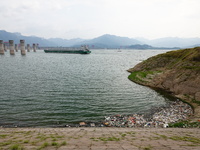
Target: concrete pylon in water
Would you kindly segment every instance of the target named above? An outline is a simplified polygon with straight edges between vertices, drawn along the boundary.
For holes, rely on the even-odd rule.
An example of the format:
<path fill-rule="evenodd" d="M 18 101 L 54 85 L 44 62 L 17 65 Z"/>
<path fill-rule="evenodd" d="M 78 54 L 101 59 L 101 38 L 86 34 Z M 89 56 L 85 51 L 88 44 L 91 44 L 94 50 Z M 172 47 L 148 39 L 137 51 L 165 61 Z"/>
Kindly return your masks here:
<path fill-rule="evenodd" d="M 4 47 L 3 40 L 0 40 L 0 54 L 3 55 L 4 55 Z"/>
<path fill-rule="evenodd" d="M 26 55 L 25 46 L 25 41 L 24 40 L 20 40 L 20 45 L 21 55 Z"/>
<path fill-rule="evenodd" d="M 18 52 L 18 44 L 15 44 L 15 51 Z"/>
<path fill-rule="evenodd" d="M 30 52 L 30 44 L 27 44 L 27 52 Z"/>
<path fill-rule="evenodd" d="M 36 52 L 36 44 L 34 42 L 33 47 L 33 51 Z"/>
<path fill-rule="evenodd" d="M 7 52 L 7 46 L 5 42 L 4 45 L 4 51 Z"/>
<path fill-rule="evenodd" d="M 9 40 L 9 43 L 10 55 L 15 55 L 14 46 L 14 41 L 13 40 Z"/>

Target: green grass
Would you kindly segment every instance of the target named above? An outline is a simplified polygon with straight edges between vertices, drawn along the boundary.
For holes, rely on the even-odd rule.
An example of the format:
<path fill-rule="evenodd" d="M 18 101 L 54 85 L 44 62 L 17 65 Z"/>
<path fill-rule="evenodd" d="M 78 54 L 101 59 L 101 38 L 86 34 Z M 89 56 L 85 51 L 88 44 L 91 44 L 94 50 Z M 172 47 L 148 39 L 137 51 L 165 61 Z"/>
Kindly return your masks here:
<path fill-rule="evenodd" d="M 54 146 L 58 146 L 60 145 L 56 142 L 52 142 L 51 145 Z"/>
<path fill-rule="evenodd" d="M 29 140 L 24 140 L 23 143 L 29 143 Z"/>
<path fill-rule="evenodd" d="M 169 139 L 176 141 L 180 141 L 193 142 L 191 143 L 198 145 L 196 144 L 200 144 L 200 139 L 195 137 L 190 136 L 192 135 L 184 136 L 175 136 L 167 137 L 167 136 L 155 133 L 153 134 L 155 134 L 161 137 L 159 138 L 160 137 L 156 137 L 154 138 L 153 136 L 153 138 L 154 140 L 162 138 L 166 140 Z"/>
<path fill-rule="evenodd" d="M 39 135 L 35 138 L 42 140 L 40 141 L 43 141 L 49 138 L 50 137 L 48 137 L 44 135 Z"/>
<path fill-rule="evenodd" d="M 52 134 L 48 137 L 51 138 L 64 138 L 64 136 L 58 135 L 54 135 Z"/>
<path fill-rule="evenodd" d="M 49 146 L 49 143 L 47 142 L 43 143 L 38 149 L 39 150 L 41 150 Z"/>
<path fill-rule="evenodd" d="M 200 122 L 193 122 L 185 121 L 181 121 L 176 123 L 171 123 L 170 122 L 169 127 L 180 128 L 188 128 L 186 127 L 195 128 L 200 128 Z"/>
<path fill-rule="evenodd" d="M 166 53 L 167 54 L 163 56 L 165 57 L 167 56 L 172 58 L 171 61 L 172 59 L 171 63 L 168 64 L 169 68 L 179 67 L 180 65 L 180 68 L 187 69 L 198 70 L 200 69 L 199 65 L 200 59 L 200 55 L 199 50 L 200 48 L 196 47 L 198 48 L 189 49 L 185 49 L 181 50 L 173 51 Z"/>
<path fill-rule="evenodd" d="M 94 141 L 105 141 L 103 142 L 112 141 L 120 141 L 122 139 L 115 137 L 100 137 L 96 138 L 93 137 L 89 139 L 92 139 Z"/>
<path fill-rule="evenodd" d="M 60 146 L 64 146 L 68 144 L 67 143 L 66 141 L 62 141 L 64 142 L 60 143 Z"/>
<path fill-rule="evenodd" d="M 9 135 L 3 134 L 1 136 L 0 134 L 0 138 L 5 138 Z"/>
<path fill-rule="evenodd" d="M 100 141 L 96 138 L 92 137 L 90 139 L 94 141 Z"/>
<path fill-rule="evenodd" d="M 165 135 L 155 133 L 154 134 L 159 136 L 157 137 L 152 137 L 151 140 L 153 139 L 157 140 L 163 138 L 161 139 L 165 139 L 165 140 L 169 138 Z"/>
<path fill-rule="evenodd" d="M 196 70 L 200 70 L 200 67 L 198 66 L 184 66 L 181 68 L 185 69 Z"/>
<path fill-rule="evenodd" d="M 160 135 L 160 137 L 164 139 L 168 139 L 168 137 L 164 135 Z"/>
<path fill-rule="evenodd" d="M 11 148 L 8 149 L 13 150 L 24 150 L 24 147 L 18 144 L 15 144 L 9 147 Z"/>
<path fill-rule="evenodd" d="M 167 69 L 181 68 L 184 69 L 192 69 L 195 71 L 199 71 L 200 69 L 199 67 L 200 63 L 200 47 L 195 47 L 197 48 L 186 49 L 170 51 L 166 53 L 157 55 L 149 58 L 141 63 L 139 68 L 140 68 L 141 71 L 148 70 L 154 70 L 157 68 L 163 68 L 163 67 Z"/>
<path fill-rule="evenodd" d="M 173 136 L 169 138 L 172 140 L 179 141 L 184 141 L 191 142 L 196 144 L 200 144 L 200 139 L 198 138 L 193 137 L 181 136 L 183 137 L 177 136 Z"/>
<path fill-rule="evenodd" d="M 100 137 L 99 139 L 102 141 L 120 141 L 120 138 L 113 137 L 109 137 L 105 138 L 106 137 Z"/>
<path fill-rule="evenodd" d="M 151 147 L 144 147 L 143 150 L 151 150 L 153 148 Z"/>
<path fill-rule="evenodd" d="M 155 136 L 151 137 L 148 138 L 151 140 L 157 140 L 161 139 L 161 137 Z"/>
<path fill-rule="evenodd" d="M 131 135 L 129 136 L 135 137 L 135 134 L 137 133 L 133 132 L 126 132 L 126 134 Z"/>
<path fill-rule="evenodd" d="M 119 134 L 123 137 L 127 136 L 127 134 L 125 133 L 121 133 Z"/>
<path fill-rule="evenodd" d="M 56 138 L 52 138 L 52 141 L 57 141 L 57 139 Z"/>
<path fill-rule="evenodd" d="M 200 101 L 198 101 L 194 99 L 192 99 L 192 102 L 197 104 L 200 105 Z"/>
<path fill-rule="evenodd" d="M 13 142 L 11 141 L 4 141 L 6 142 L 2 142 L 1 141 L 0 146 L 6 146 L 11 144 Z"/>
<path fill-rule="evenodd" d="M 152 75 L 162 72 L 160 71 L 134 71 L 136 72 L 132 72 L 128 77 L 129 79 L 136 82 L 148 82 L 146 81 L 145 81 L 145 77 L 146 79 L 148 75 Z"/>

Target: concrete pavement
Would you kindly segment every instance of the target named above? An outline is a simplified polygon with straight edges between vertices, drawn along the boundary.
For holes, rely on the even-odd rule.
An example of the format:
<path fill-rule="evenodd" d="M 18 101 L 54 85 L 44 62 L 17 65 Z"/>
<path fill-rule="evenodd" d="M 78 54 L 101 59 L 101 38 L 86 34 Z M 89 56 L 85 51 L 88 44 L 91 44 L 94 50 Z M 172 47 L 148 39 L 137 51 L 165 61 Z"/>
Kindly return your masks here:
<path fill-rule="evenodd" d="M 102 128 L 0 128 L 0 149 L 15 149 L 17 146 L 18 150 L 23 149 L 33 149 L 41 150 L 39 149 L 54 150 L 104 150 L 191 150 L 200 150 L 200 128 L 112 128 L 104 127 Z"/>

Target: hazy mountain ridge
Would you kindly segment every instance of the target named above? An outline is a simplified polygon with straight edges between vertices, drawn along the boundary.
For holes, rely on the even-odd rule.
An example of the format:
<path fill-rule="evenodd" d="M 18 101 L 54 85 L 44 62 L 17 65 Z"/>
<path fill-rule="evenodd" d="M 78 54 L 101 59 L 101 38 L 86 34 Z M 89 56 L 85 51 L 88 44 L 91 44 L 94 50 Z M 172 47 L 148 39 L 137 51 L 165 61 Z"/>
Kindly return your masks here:
<path fill-rule="evenodd" d="M 143 38 L 135 38 L 138 40 L 154 47 L 179 47 L 183 48 L 188 47 L 193 47 L 200 45 L 200 38 L 187 38 L 171 37 L 164 37 L 166 38 L 161 38 L 150 40 Z"/>
<path fill-rule="evenodd" d="M 14 32 L 16 33 L 11 33 L 4 30 L 0 30 L 0 39 L 4 41 L 4 42 L 8 42 L 10 40 L 14 40 L 15 44 L 16 44 L 20 43 L 20 40 L 23 39 L 25 40 L 26 44 L 30 44 L 32 45 L 34 43 L 38 43 L 40 47 L 41 46 L 56 46 L 56 44 L 46 39 L 34 36 L 24 36 L 20 34 L 22 33 Z"/>
<path fill-rule="evenodd" d="M 69 46 L 73 46 L 80 42 L 84 41 L 84 39 L 77 38 L 75 39 L 70 39 L 70 40 L 59 38 L 52 38 L 48 39 L 48 40 L 54 43 L 58 46 L 68 47 Z"/>
<path fill-rule="evenodd" d="M 20 39 L 24 39 L 26 43 L 27 44 L 38 43 L 40 47 L 56 46 L 63 47 L 78 47 L 81 45 L 87 45 L 91 48 L 124 48 L 135 49 L 139 48 L 141 49 L 162 48 L 172 48 L 174 47 L 179 48 L 192 47 L 199 46 L 200 44 L 200 38 L 187 38 L 169 37 L 150 40 L 143 38 L 135 38 L 121 37 L 119 36 L 106 34 L 95 38 L 86 40 L 87 39 L 79 39 L 81 38 L 71 39 L 53 38 L 47 39 L 39 37 L 33 36 L 24 36 L 17 32 L 14 33 L 8 32 L 4 30 L 0 30 L 0 39 L 5 41 L 6 42 L 9 40 L 13 40 L 16 42 L 14 43 L 19 43 Z"/>
<path fill-rule="evenodd" d="M 106 34 L 99 37 L 95 38 L 94 39 L 82 42 L 83 43 L 85 42 L 90 45 L 93 44 L 100 45 L 104 45 L 106 49 L 107 48 L 116 48 L 116 47 L 120 48 L 120 47 L 132 45 L 137 44 L 141 44 L 143 43 L 139 41 L 134 39 L 131 39 L 127 37 L 123 37 L 112 35 Z"/>

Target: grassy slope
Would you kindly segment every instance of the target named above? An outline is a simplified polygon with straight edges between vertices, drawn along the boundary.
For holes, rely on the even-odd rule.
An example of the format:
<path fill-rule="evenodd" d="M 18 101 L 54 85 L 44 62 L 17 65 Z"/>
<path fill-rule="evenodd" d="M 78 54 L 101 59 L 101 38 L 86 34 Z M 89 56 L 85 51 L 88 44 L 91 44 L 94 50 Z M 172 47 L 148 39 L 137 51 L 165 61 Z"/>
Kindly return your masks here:
<path fill-rule="evenodd" d="M 170 70 L 177 70 L 186 71 L 188 70 L 197 73 L 197 74 L 200 73 L 200 47 L 195 47 L 197 48 L 179 50 L 167 52 L 167 53 L 157 55 L 150 58 L 135 66 L 135 67 L 128 70 L 131 74 L 129 77 L 129 79 L 135 82 L 141 83 L 146 82 L 147 77 L 152 77 L 152 75 L 158 74 L 165 71 Z"/>
<path fill-rule="evenodd" d="M 165 53 L 154 56 L 140 63 L 133 68 L 127 70 L 131 73 L 128 78 L 134 82 L 143 85 L 162 89 L 171 93 L 173 93 L 193 105 L 197 112 L 199 118 L 200 114 L 200 105 L 199 96 L 194 96 L 200 93 L 200 46 L 195 48 L 178 50 Z"/>
<path fill-rule="evenodd" d="M 152 71 L 163 69 L 161 68 L 168 69 L 175 69 L 173 68 L 180 69 L 194 69 L 194 71 L 200 71 L 200 47 L 195 47 L 197 48 L 179 50 L 167 52 L 167 53 L 156 55 L 158 56 L 154 56 L 144 61 L 133 68 L 128 70 L 129 72 L 138 71 L 145 71 L 154 70 Z"/>

